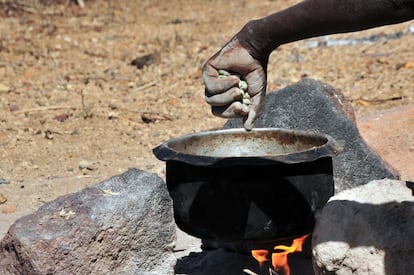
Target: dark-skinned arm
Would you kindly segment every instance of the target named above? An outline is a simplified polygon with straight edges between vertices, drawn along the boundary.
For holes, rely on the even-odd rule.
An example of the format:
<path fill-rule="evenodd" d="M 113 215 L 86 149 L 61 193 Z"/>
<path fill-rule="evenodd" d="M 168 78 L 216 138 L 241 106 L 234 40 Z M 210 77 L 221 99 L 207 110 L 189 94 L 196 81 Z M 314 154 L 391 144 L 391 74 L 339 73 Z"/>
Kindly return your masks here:
<path fill-rule="evenodd" d="M 255 54 L 259 54 L 259 57 L 265 56 L 269 54 L 280 45 L 295 41 L 318 36 L 332 34 L 358 31 L 380 26 L 399 23 L 414 19 L 414 0 L 315 0 L 308 0 L 298 4 L 279 12 L 258 20 L 253 20 L 247 23 L 237 36 L 241 44 L 248 43 L 253 47 Z"/>
<path fill-rule="evenodd" d="M 414 0 L 307 0 L 281 11 L 260 19 L 250 21 L 219 51 L 207 61 L 203 68 L 203 75 L 205 87 L 206 102 L 211 105 L 213 114 L 224 118 L 237 117 L 244 117 L 244 127 L 249 130 L 253 128 L 253 124 L 260 112 L 265 98 L 267 77 L 267 64 L 270 53 L 280 45 L 295 41 L 318 36 L 339 33 L 358 31 L 380 26 L 399 23 L 414 19 Z M 243 96 L 243 92 L 238 88 L 240 78 L 246 80 L 248 85 L 248 92 L 251 98 L 249 105 L 242 104 L 240 100 Z M 218 77 L 218 69 L 230 71 L 233 76 L 223 77 Z"/>

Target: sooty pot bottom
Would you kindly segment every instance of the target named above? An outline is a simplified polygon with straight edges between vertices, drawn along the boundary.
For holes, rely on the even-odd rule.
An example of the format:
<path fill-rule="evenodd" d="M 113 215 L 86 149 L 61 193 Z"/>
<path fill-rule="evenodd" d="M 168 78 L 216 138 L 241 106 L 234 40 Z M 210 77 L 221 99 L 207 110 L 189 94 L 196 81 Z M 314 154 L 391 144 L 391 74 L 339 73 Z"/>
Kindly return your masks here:
<path fill-rule="evenodd" d="M 257 243 L 295 237 L 312 232 L 315 220 L 315 212 L 323 207 L 333 193 L 332 158 L 325 157 L 309 162 L 289 164 L 273 161 L 256 165 L 253 161 L 250 165 L 202 166 L 197 166 L 177 161 L 167 161 L 167 186 L 173 201 L 175 219 L 178 226 L 184 231 L 194 236 L 207 240 L 214 240 L 228 242 L 243 240 Z"/>

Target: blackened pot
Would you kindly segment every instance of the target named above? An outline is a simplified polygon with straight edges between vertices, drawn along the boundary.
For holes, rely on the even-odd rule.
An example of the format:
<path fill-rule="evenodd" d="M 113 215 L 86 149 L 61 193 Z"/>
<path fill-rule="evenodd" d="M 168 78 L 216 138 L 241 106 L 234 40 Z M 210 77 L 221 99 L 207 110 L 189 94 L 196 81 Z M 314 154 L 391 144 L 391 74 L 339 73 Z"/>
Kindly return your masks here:
<path fill-rule="evenodd" d="M 166 183 L 173 202 L 175 221 L 183 231 L 200 238 L 228 242 L 240 240 L 258 242 L 290 238 L 312 232 L 314 225 L 316 212 L 322 208 L 333 194 L 334 186 L 333 180 L 332 157 L 341 149 L 329 135 L 301 131 L 271 128 L 262 128 L 249 131 L 242 129 L 233 129 L 195 133 L 172 139 L 154 148 L 153 152 L 157 158 L 166 162 Z"/>

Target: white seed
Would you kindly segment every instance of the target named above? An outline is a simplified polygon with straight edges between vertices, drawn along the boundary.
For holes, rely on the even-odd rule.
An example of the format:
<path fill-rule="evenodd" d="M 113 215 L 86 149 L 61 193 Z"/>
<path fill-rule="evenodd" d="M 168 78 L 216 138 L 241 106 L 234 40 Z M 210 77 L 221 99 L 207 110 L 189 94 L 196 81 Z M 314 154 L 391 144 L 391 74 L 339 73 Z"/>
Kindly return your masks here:
<path fill-rule="evenodd" d="M 243 80 L 240 80 L 239 83 L 239 88 L 244 91 L 247 91 L 248 85 L 247 87 L 247 82 Z"/>
<path fill-rule="evenodd" d="M 244 80 L 240 80 L 239 83 L 239 88 L 242 92 L 242 97 L 241 102 L 246 105 L 252 104 L 251 103 L 250 96 L 247 92 L 248 88 L 247 82 Z M 230 73 L 224 70 L 220 69 L 218 70 L 219 76 L 217 77 L 222 78 L 224 78 L 231 75 Z"/>
<path fill-rule="evenodd" d="M 242 103 L 248 105 L 251 103 L 250 99 L 250 95 L 246 92 L 243 91 L 242 98 Z"/>
<path fill-rule="evenodd" d="M 250 105 L 251 103 L 250 99 L 248 98 L 243 98 L 242 101 L 242 103 L 246 105 Z"/>
<path fill-rule="evenodd" d="M 228 72 L 224 70 L 220 69 L 218 70 L 219 76 L 229 76 L 232 75 Z"/>

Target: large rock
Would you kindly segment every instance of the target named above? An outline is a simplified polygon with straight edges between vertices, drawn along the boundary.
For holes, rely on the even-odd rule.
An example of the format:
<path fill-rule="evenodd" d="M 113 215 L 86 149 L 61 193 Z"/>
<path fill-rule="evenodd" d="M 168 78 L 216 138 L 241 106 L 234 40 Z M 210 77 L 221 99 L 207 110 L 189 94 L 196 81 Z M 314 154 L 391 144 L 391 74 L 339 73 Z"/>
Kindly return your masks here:
<path fill-rule="evenodd" d="M 385 178 L 398 179 L 398 173 L 368 147 L 360 135 L 355 123 L 353 110 L 342 94 L 326 84 L 310 79 L 305 79 L 297 83 L 267 95 L 262 114 L 255 123 L 255 127 L 271 127 L 313 131 L 328 134 L 343 146 L 344 150 L 340 154 L 333 158 L 334 170 L 335 190 L 339 191 L 364 184 L 372 180 Z M 241 119 L 230 119 L 223 128 L 231 128 L 242 127 Z"/>
<path fill-rule="evenodd" d="M 414 266 L 413 256 L 414 252 L 414 183 L 385 179 L 371 182 L 363 186 L 342 192 L 331 198 L 320 214 L 313 236 L 313 260 L 316 274 L 344 274 L 365 275 L 369 274 L 382 275 L 413 274 Z"/>
<path fill-rule="evenodd" d="M 173 274 L 174 266 L 176 260 L 172 252 L 175 235 L 175 226 L 172 210 L 172 203 L 163 180 L 156 175 L 135 169 L 130 169 L 125 173 L 111 178 L 92 187 L 87 188 L 77 193 L 66 195 L 44 205 L 37 211 L 16 221 L 0 244 L 0 274 L 155 274 Z"/>
<path fill-rule="evenodd" d="M 385 160 L 395 166 L 401 175 L 401 180 L 414 180 L 414 104 L 402 106 L 380 111 L 362 116 L 357 120 L 358 128 L 362 136 L 368 145 Z"/>

